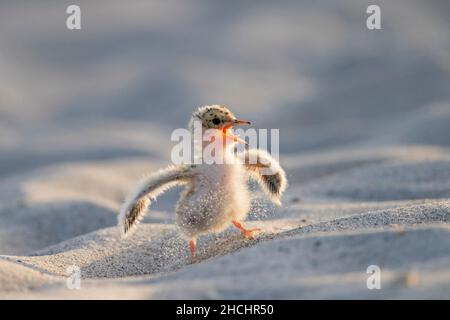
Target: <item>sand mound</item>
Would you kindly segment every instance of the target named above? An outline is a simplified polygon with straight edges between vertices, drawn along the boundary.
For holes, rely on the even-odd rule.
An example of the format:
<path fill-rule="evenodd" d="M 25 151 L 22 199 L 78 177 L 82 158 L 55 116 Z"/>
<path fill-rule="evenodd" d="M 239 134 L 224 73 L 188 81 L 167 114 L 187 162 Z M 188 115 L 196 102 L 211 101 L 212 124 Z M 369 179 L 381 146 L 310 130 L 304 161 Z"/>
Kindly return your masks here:
<path fill-rule="evenodd" d="M 23 266 L 16 263 L 0 260 L 0 284 L 1 292 L 5 293 L 10 292 L 26 292 L 26 291 L 44 287 L 61 281 L 61 280 Z"/>
<path fill-rule="evenodd" d="M 427 279 L 420 279 L 425 282 L 431 277 L 426 269 L 437 267 L 434 283 L 441 280 L 440 276 L 445 275 L 446 282 L 441 283 L 436 295 L 444 293 L 448 298 L 448 276 L 450 236 L 448 228 L 411 229 L 407 232 L 390 231 L 346 234 L 312 235 L 301 237 L 286 238 L 262 244 L 204 264 L 195 269 L 191 268 L 183 271 L 166 280 L 157 297 L 198 298 L 228 298 L 232 297 L 245 298 L 306 298 L 310 297 L 323 298 L 368 297 L 397 297 L 414 293 L 410 286 L 420 287 L 418 282 L 408 283 L 408 274 L 411 273 L 419 279 L 423 276 L 421 270 Z M 364 286 L 367 278 L 366 270 L 368 265 L 378 264 L 383 271 L 383 286 L 384 292 L 370 291 Z M 243 268 L 252 272 L 252 277 L 240 272 Z M 214 279 L 221 278 L 220 286 Z M 430 245 L 436 245 L 433 250 L 429 250 Z M 175 285 L 179 283 L 184 283 L 181 288 Z"/>
<path fill-rule="evenodd" d="M 140 275 L 147 275 L 176 270 L 191 263 L 186 240 L 182 239 L 173 225 L 149 224 L 142 224 L 133 236 L 122 239 L 117 228 L 108 228 L 75 238 L 45 249 L 37 251 L 28 256 L 2 256 L 9 260 L 18 261 L 25 266 L 51 274 L 63 276 L 67 274 L 67 268 L 74 265 L 80 267 L 83 278 L 99 278 L 122 277 Z M 247 241 L 241 237 L 239 233 L 230 231 L 218 236 L 210 236 L 202 238 L 199 242 L 199 260 L 207 259 L 215 256 L 224 254 L 255 243 L 255 241 Z"/>
<path fill-rule="evenodd" d="M 117 228 L 102 229 L 35 252 L 28 256 L 4 256 L 7 260 L 18 261 L 23 265 L 50 274 L 62 276 L 67 275 L 67 268 L 74 265 L 80 267 L 83 278 L 109 278 L 142 275 L 148 275 L 176 270 L 191 264 L 188 253 L 186 241 L 182 239 L 173 225 L 149 224 L 142 224 L 134 235 L 122 240 Z M 218 256 L 222 256 L 244 247 L 253 246 L 258 243 L 280 238 L 292 237 L 297 235 L 339 231 L 344 232 L 384 227 L 392 229 L 420 224 L 446 223 L 450 222 L 450 201 L 430 204 L 416 205 L 385 210 L 374 211 L 307 225 L 295 228 L 293 222 L 284 222 L 284 229 L 273 227 L 283 225 L 281 221 L 262 221 L 252 222 L 265 230 L 253 241 L 242 239 L 238 233 L 231 230 L 217 236 L 203 237 L 199 243 L 199 260 L 206 260 Z M 285 229 L 291 227 L 290 231 Z"/>
<path fill-rule="evenodd" d="M 449 298 L 450 279 L 448 251 L 450 250 L 450 230 L 447 226 L 429 226 L 423 227 L 415 227 L 403 229 L 394 228 L 384 231 L 372 230 L 342 233 L 331 232 L 283 237 L 270 241 L 266 241 L 232 254 L 227 254 L 215 259 L 209 259 L 199 264 L 185 266 L 175 273 L 164 273 L 151 278 L 132 278 L 127 281 L 121 280 L 90 280 L 82 281 L 82 291 L 71 291 L 63 288 L 63 284 L 53 284 L 54 296 L 50 292 L 30 293 L 31 297 L 49 298 L 53 297 L 66 298 L 82 298 L 100 296 L 104 298 L 118 298 L 117 292 L 123 293 L 122 298 L 216 299 L 243 298 L 348 298 L 352 297 L 365 298 L 411 298 L 423 296 L 441 298 Z M 367 268 L 372 265 L 377 265 L 381 268 L 382 290 L 366 290 Z M 52 284 L 47 280 L 46 285 Z M 152 261 L 140 261 L 144 263 Z"/>
<path fill-rule="evenodd" d="M 103 207 L 88 203 L 68 202 L 63 203 L 45 204 L 37 204 L 30 207 L 5 207 L 0 209 L 0 218 L 2 222 L 0 225 L 0 249 L 2 254 L 26 254 L 31 252 L 79 235 L 107 226 L 111 226 L 116 224 L 116 217 L 115 213 Z"/>
<path fill-rule="evenodd" d="M 308 190 L 308 195 L 320 196 L 332 198 L 334 197 L 355 200 L 374 200 L 378 201 L 387 200 L 415 199 L 432 198 L 445 198 L 450 197 L 450 161 L 444 160 L 420 161 L 408 163 L 386 163 L 369 165 L 338 173 L 331 176 L 316 180 L 306 187 Z"/>

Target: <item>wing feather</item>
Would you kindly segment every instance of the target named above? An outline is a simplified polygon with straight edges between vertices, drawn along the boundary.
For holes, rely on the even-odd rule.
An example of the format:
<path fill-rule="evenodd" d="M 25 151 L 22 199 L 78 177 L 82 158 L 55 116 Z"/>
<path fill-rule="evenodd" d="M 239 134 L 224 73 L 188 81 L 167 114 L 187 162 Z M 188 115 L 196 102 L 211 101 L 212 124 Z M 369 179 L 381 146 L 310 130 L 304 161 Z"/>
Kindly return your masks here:
<path fill-rule="evenodd" d="M 281 167 L 278 161 L 265 151 L 250 149 L 252 150 L 247 150 L 240 155 L 241 160 L 242 159 L 245 166 L 250 174 L 250 177 L 257 181 L 262 189 L 270 198 L 273 202 L 279 205 L 281 204 L 281 197 L 287 186 L 287 180 L 285 172 Z"/>
<path fill-rule="evenodd" d="M 186 166 L 169 166 L 167 168 L 147 176 L 142 179 L 134 193 L 129 196 L 121 208 L 118 218 L 118 224 L 123 235 L 131 233 L 142 219 L 151 203 L 156 201 L 157 197 L 169 189 L 176 186 L 188 183 L 191 177 L 190 169 Z"/>

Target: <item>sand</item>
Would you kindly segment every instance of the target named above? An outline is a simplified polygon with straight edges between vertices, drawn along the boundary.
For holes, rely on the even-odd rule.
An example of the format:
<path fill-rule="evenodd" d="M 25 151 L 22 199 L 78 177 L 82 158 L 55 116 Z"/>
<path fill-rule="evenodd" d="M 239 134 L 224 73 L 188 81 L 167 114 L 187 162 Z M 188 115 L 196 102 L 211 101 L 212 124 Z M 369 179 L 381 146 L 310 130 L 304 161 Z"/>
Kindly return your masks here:
<path fill-rule="evenodd" d="M 115 0 L 106 8 L 99 2 L 80 2 L 86 21 L 80 33 L 71 33 L 59 25 L 66 8 L 58 2 L 0 4 L 0 69 L 9 76 L 0 79 L 0 299 L 11 299 L 355 299 L 450 299 L 450 90 L 450 43 L 447 1 L 412 2 L 407 0 L 383 4 L 383 31 L 367 32 L 362 23 L 366 6 L 362 1 L 349 0 L 324 4 L 291 1 L 253 5 L 218 3 L 205 6 L 196 1 L 134 2 L 133 7 Z M 157 201 L 132 237 L 122 239 L 116 225 L 119 206 L 141 176 L 170 163 L 171 130 L 185 125 L 195 105 L 222 102 L 259 128 L 280 128 L 280 159 L 290 182 L 281 207 L 270 205 L 256 186 L 247 225 L 262 230 L 253 240 L 245 240 L 234 228 L 198 239 L 198 262 L 191 263 L 188 248 L 174 223 L 174 206 L 181 188 L 170 191 Z M 374 264 L 381 269 L 381 289 L 367 289 L 367 268 Z M 80 289 L 70 287 L 73 267 L 79 268 L 81 276 Z"/>

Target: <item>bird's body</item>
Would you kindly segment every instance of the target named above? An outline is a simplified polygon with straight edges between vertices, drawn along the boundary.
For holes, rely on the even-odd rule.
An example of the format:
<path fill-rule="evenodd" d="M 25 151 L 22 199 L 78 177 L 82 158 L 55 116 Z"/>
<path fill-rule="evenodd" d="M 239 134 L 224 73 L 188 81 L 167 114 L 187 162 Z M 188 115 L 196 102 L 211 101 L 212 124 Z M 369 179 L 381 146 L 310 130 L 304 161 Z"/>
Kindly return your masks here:
<path fill-rule="evenodd" d="M 180 227 L 184 234 L 191 238 L 210 232 L 220 232 L 227 228 L 233 220 L 242 220 L 247 216 L 250 205 L 250 199 L 247 187 L 248 175 L 242 163 L 233 164 L 203 164 L 191 166 L 191 170 L 193 177 L 183 193 L 176 210 L 177 216 L 177 225 Z"/>
<path fill-rule="evenodd" d="M 186 186 L 176 207 L 176 224 L 184 235 L 190 242 L 190 247 L 193 258 L 195 257 L 196 240 L 198 236 L 212 232 L 221 232 L 232 224 L 241 230 L 245 238 L 249 238 L 260 229 L 246 230 L 240 222 L 245 219 L 249 211 L 250 205 L 250 199 L 248 185 L 249 178 L 256 180 L 273 202 L 280 204 L 279 199 L 287 184 L 285 174 L 276 160 L 267 153 L 260 150 L 247 150 L 237 155 L 234 151 L 234 146 L 240 140 L 227 130 L 236 124 L 248 124 L 247 121 L 237 120 L 227 108 L 220 106 L 206 106 L 198 109 L 193 116 L 193 120 L 198 119 L 202 121 L 203 129 L 211 129 L 212 134 L 215 138 L 209 146 L 215 149 L 215 159 L 222 159 L 218 162 L 202 161 L 198 164 L 171 166 L 144 178 L 134 194 L 129 197 L 122 208 L 119 218 L 119 226 L 125 235 L 135 227 L 145 213 L 148 206 L 162 193 L 173 186 L 180 185 Z M 271 174 L 266 174 L 263 169 L 271 167 Z M 206 144 L 202 142 L 203 150 Z"/>

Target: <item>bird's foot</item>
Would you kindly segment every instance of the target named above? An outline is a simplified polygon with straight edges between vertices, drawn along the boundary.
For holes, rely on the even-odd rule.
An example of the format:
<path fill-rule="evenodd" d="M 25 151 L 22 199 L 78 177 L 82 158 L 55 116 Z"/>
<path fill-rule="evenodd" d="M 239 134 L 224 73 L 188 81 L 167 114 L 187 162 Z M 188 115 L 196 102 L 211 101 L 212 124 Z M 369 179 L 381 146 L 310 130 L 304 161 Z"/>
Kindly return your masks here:
<path fill-rule="evenodd" d="M 191 239 L 189 243 L 190 250 L 191 254 L 191 259 L 192 263 L 195 263 L 196 261 L 196 239 L 194 238 L 195 239 Z"/>
<path fill-rule="evenodd" d="M 239 221 L 233 221 L 234 226 L 238 228 L 241 232 L 243 236 L 247 239 L 253 239 L 255 233 L 261 231 L 261 229 L 260 228 L 246 229 L 245 229 Z"/>
<path fill-rule="evenodd" d="M 249 229 L 241 230 L 241 232 L 247 240 L 248 239 L 253 239 L 254 237 L 254 233 L 256 233 L 262 230 L 259 228 L 255 228 L 253 229 Z"/>

